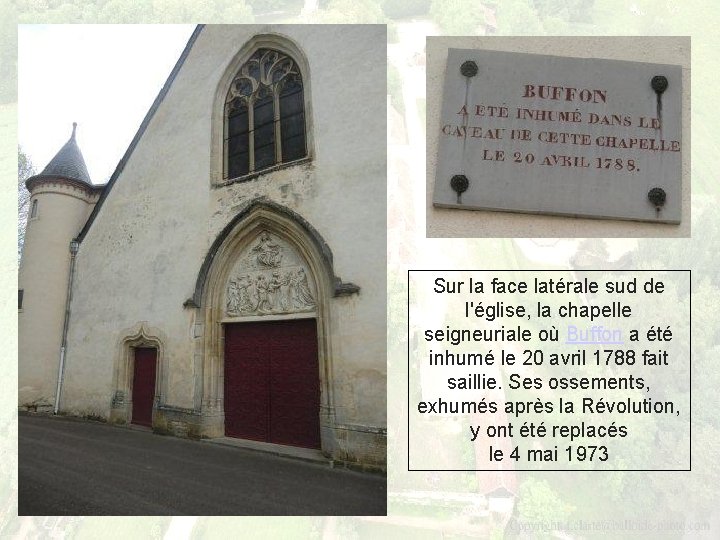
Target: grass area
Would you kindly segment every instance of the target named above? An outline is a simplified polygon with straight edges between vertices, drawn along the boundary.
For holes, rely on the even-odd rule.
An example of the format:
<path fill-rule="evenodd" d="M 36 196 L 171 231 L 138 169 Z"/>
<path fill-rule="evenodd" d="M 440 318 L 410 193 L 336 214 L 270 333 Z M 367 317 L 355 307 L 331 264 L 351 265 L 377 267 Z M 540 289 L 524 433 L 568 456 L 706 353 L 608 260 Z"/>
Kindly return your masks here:
<path fill-rule="evenodd" d="M 304 539 L 320 538 L 320 531 L 322 527 L 321 518 L 311 517 L 276 517 L 270 520 L 264 517 L 218 517 L 214 518 L 204 518 L 196 524 L 194 538 L 251 538 L 255 540 L 272 540 L 278 538 L 288 540 L 293 538 Z"/>
<path fill-rule="evenodd" d="M 375 523 L 361 523 L 357 525 L 357 534 L 359 538 L 391 538 L 394 540 L 437 540 L 443 536 L 437 531 L 424 529 L 417 527 L 410 527 L 395 525 Z"/>
<path fill-rule="evenodd" d="M 73 540 L 93 540 L 100 538 L 107 540 L 123 540 L 127 538 L 141 538 L 158 539 L 162 538 L 170 522 L 171 517 L 156 517 L 145 516 L 141 517 L 86 517 L 80 522 Z"/>

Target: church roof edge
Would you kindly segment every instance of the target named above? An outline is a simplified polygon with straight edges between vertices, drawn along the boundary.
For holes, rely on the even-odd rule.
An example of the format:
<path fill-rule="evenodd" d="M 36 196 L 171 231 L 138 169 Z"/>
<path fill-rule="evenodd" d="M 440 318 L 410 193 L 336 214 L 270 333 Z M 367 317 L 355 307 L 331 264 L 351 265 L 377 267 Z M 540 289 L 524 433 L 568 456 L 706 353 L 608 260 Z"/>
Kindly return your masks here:
<path fill-rule="evenodd" d="M 77 237 L 78 242 L 82 242 L 111 191 L 117 179 L 121 174 L 127 162 L 131 156 L 136 146 L 144 134 L 155 113 L 164 99 L 176 77 L 188 56 L 198 36 L 205 25 L 199 23 L 195 28 L 180 56 L 167 79 L 144 118 L 131 142 L 107 183 L 98 201 L 85 224 Z"/>

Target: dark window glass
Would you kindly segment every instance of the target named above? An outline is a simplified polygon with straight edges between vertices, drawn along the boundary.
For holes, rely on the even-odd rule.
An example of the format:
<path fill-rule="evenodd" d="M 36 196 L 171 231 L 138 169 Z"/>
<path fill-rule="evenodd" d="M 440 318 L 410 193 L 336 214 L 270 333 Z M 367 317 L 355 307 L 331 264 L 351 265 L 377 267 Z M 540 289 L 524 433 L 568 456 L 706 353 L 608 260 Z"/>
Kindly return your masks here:
<path fill-rule="evenodd" d="M 227 173 L 229 178 L 240 176 L 249 172 L 249 119 L 247 105 L 241 104 L 231 112 L 228 121 L 228 136 L 227 143 L 228 169 Z"/>
<path fill-rule="evenodd" d="M 22 309 L 23 307 L 23 299 L 24 291 L 23 289 L 19 289 L 18 292 L 18 309 Z"/>
<path fill-rule="evenodd" d="M 273 96 L 269 94 L 264 97 L 256 100 L 254 108 L 254 158 L 255 170 L 259 170 L 270 166 L 275 163 L 275 133 Z"/>
<path fill-rule="evenodd" d="M 261 170 L 274 164 L 275 160 L 275 156 L 274 141 L 270 141 L 268 144 L 255 148 L 255 170 Z"/>
<path fill-rule="evenodd" d="M 302 84 L 298 77 L 294 77 L 284 83 L 280 96 L 280 113 L 282 148 L 282 158 L 283 162 L 293 161 L 306 155 L 304 105 Z"/>
<path fill-rule="evenodd" d="M 232 137 L 232 136 L 248 132 L 248 110 L 246 105 L 242 104 L 239 107 L 232 111 L 229 117 L 228 128 L 228 136 Z"/>
<path fill-rule="evenodd" d="M 249 152 L 243 152 L 229 157 L 228 164 L 228 178 L 234 178 L 249 173 Z"/>
<path fill-rule="evenodd" d="M 233 82 L 226 101 L 226 138 L 225 142 L 226 174 L 229 179 L 271 167 L 279 162 L 291 162 L 307 155 L 303 87 L 302 78 L 293 59 L 277 51 L 269 49 L 258 49 L 244 65 Z"/>
<path fill-rule="evenodd" d="M 37 217 L 37 210 L 38 202 L 36 198 L 35 200 L 33 200 L 31 208 L 31 212 L 30 217 L 33 218 Z"/>

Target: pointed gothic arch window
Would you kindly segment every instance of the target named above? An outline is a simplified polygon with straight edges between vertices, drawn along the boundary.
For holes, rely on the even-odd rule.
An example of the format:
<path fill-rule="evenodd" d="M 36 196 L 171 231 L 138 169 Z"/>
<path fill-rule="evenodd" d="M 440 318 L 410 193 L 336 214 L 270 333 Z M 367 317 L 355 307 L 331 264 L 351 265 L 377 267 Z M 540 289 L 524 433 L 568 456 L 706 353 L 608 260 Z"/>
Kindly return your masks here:
<path fill-rule="evenodd" d="M 267 169 L 276 165 L 292 162 L 307 156 L 306 131 L 302 74 L 296 62 L 289 56 L 271 48 L 260 48 L 243 64 L 231 83 L 225 102 L 224 119 L 225 179 L 231 179 Z"/>

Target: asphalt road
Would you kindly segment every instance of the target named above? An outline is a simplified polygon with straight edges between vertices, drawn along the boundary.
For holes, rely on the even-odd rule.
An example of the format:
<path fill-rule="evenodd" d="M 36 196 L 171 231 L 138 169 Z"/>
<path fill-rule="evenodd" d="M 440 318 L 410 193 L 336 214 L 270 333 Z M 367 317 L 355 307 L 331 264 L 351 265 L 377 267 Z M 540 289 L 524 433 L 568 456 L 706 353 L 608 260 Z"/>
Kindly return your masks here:
<path fill-rule="evenodd" d="M 214 445 L 96 423 L 49 417 L 20 415 L 19 420 L 19 442 L 18 514 L 23 515 L 386 515 L 386 480 L 383 476 L 356 472 L 237 448 Z"/>

